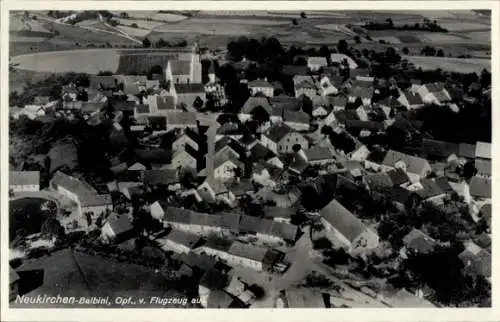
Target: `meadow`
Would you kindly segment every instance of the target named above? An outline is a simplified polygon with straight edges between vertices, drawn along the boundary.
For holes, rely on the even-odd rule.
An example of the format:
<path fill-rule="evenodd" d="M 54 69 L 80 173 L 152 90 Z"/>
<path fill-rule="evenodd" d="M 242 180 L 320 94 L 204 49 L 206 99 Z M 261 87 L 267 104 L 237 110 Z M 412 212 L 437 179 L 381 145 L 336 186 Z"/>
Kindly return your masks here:
<path fill-rule="evenodd" d="M 484 69 L 491 70 L 491 60 L 487 59 L 482 59 L 474 58 L 466 59 L 446 57 L 438 57 L 416 56 L 404 56 L 405 59 L 414 64 L 417 68 L 421 68 L 424 70 L 433 70 L 439 68 L 445 71 L 467 73 L 480 73 Z"/>

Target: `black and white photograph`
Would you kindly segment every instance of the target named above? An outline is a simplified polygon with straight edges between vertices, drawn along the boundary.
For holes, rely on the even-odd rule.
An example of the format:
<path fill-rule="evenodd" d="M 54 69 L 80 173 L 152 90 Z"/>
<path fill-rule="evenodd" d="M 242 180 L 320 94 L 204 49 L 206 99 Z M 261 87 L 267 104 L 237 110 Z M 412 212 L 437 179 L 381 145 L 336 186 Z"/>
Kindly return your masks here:
<path fill-rule="evenodd" d="M 304 1 L 296 11 L 284 7 L 271 10 L 226 10 L 221 6 L 199 10 L 162 10 L 166 6 L 142 7 L 137 0 L 137 10 L 68 10 L 67 6 L 50 10 L 8 10 L 8 104 L 3 135 L 8 136 L 8 187 L 1 189 L 8 206 L 8 243 L 3 246 L 9 261 L 1 266 L 9 272 L 9 309 L 79 308 L 290 309 L 298 308 L 347 309 L 430 308 L 492 308 L 492 11 L 483 9 L 399 10 L 372 10 L 368 7 L 345 10 L 311 10 Z"/>

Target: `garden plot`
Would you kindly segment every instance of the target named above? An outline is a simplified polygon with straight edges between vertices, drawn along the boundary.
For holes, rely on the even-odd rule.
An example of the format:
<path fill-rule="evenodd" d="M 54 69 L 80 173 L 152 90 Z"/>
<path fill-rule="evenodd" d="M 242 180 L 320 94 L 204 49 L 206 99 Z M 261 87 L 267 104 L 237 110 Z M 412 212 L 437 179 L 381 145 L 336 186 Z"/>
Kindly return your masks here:
<path fill-rule="evenodd" d="M 480 73 L 484 69 L 491 70 L 491 60 L 487 59 L 471 58 L 467 59 L 440 57 L 414 56 L 404 56 L 405 59 L 414 64 L 417 68 L 421 68 L 424 70 L 434 70 L 439 68 L 445 71 L 465 73 Z"/>

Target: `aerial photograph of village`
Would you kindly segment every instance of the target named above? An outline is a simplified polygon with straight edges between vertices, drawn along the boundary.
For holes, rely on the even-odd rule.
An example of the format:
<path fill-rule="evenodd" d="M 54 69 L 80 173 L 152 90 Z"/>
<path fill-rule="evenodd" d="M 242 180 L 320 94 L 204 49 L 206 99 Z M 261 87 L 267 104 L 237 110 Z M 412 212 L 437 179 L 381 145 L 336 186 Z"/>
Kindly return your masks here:
<path fill-rule="evenodd" d="M 168 11 L 9 11 L 9 158 L 8 215 L 9 268 L 10 308 L 411 308 L 491 307 L 492 118 L 491 55 L 491 10 L 394 11 L 343 10 L 333 11 L 284 11 Z"/>

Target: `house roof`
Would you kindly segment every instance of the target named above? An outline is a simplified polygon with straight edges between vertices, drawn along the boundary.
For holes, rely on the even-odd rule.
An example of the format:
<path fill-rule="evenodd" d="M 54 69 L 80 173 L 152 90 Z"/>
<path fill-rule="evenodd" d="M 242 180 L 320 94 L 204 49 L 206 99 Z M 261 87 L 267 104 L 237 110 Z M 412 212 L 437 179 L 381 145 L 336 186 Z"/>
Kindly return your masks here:
<path fill-rule="evenodd" d="M 307 60 L 308 65 L 314 65 L 327 66 L 327 59 L 324 57 L 317 57 L 311 56 L 313 57 L 308 57 Z"/>
<path fill-rule="evenodd" d="M 344 236 L 351 242 L 355 241 L 356 238 L 366 230 L 366 228 L 362 222 L 354 215 L 342 205 L 334 198 L 327 206 L 320 210 L 320 215 L 326 220 L 340 233 Z"/>
<path fill-rule="evenodd" d="M 432 179 L 425 178 L 420 181 L 421 186 L 424 188 L 415 192 L 423 199 L 426 199 L 434 197 L 443 194 L 444 192 L 438 184 Z"/>
<path fill-rule="evenodd" d="M 150 112 L 150 106 L 143 104 L 137 104 L 135 107 L 136 113 L 143 114 L 149 114 Z"/>
<path fill-rule="evenodd" d="M 285 110 L 299 110 L 300 108 L 301 102 L 298 98 L 290 96 L 284 94 L 280 94 L 280 95 L 269 98 L 269 101 L 274 107 L 281 108 Z"/>
<path fill-rule="evenodd" d="M 284 122 L 299 123 L 305 124 L 309 124 L 310 118 L 308 114 L 302 111 L 298 111 L 284 110 L 283 112 L 283 116 Z"/>
<path fill-rule="evenodd" d="M 276 154 L 272 151 L 260 143 L 258 143 L 254 145 L 250 151 L 251 155 L 251 157 L 254 161 L 263 160 L 268 160 L 276 156 Z"/>
<path fill-rule="evenodd" d="M 259 218 L 246 215 L 241 215 L 240 218 L 239 228 L 241 231 L 258 232 L 260 231 L 261 223 L 261 219 Z"/>
<path fill-rule="evenodd" d="M 437 177 L 439 178 L 435 178 L 434 181 L 440 188 L 443 192 L 449 193 L 454 191 L 446 177 Z"/>
<path fill-rule="evenodd" d="M 349 91 L 349 96 L 365 99 L 371 99 L 373 95 L 373 88 L 369 88 L 357 86 L 356 87 L 352 87 Z"/>
<path fill-rule="evenodd" d="M 475 167 L 479 174 L 486 175 L 491 175 L 492 173 L 492 164 L 491 160 L 477 159 L 475 161 Z"/>
<path fill-rule="evenodd" d="M 329 103 L 333 106 L 336 107 L 345 107 L 347 103 L 347 98 L 344 96 L 328 96 Z"/>
<path fill-rule="evenodd" d="M 148 97 L 148 101 L 150 105 L 151 106 L 159 110 L 170 110 L 175 109 L 174 97 L 172 96 L 161 97 L 160 95 L 152 95 Z"/>
<path fill-rule="evenodd" d="M 294 86 L 295 90 L 302 89 L 316 89 L 316 86 L 314 82 L 310 76 L 306 77 L 302 77 L 302 76 L 296 80 L 294 77 Z"/>
<path fill-rule="evenodd" d="M 320 95 L 316 95 L 311 98 L 313 105 L 313 107 L 325 106 L 329 105 L 328 99 L 325 97 Z"/>
<path fill-rule="evenodd" d="M 459 143 L 459 156 L 462 157 L 471 159 L 475 158 L 476 148 L 476 146 L 472 144 L 463 143 Z"/>
<path fill-rule="evenodd" d="M 244 104 L 241 113 L 247 114 L 251 114 L 254 109 L 259 106 L 261 106 L 270 116 L 272 113 L 272 107 L 267 98 L 265 97 L 249 97 L 245 103 Z"/>
<path fill-rule="evenodd" d="M 387 173 L 374 173 L 365 176 L 364 179 L 367 184 L 371 189 L 376 190 L 382 190 L 392 188 L 393 184 L 393 183 L 390 177 Z"/>
<path fill-rule="evenodd" d="M 172 112 L 174 113 L 169 113 L 167 117 L 167 124 L 171 124 L 182 125 L 186 124 L 187 125 L 196 125 L 197 123 L 196 113 L 190 112 Z"/>
<path fill-rule="evenodd" d="M 191 62 L 189 61 L 174 60 L 170 60 L 168 63 L 170 67 L 173 76 L 174 75 L 190 75 Z"/>
<path fill-rule="evenodd" d="M 485 219 L 489 226 L 491 226 L 492 207 L 491 203 L 487 203 L 480 208 L 480 211 L 481 217 Z"/>
<path fill-rule="evenodd" d="M 79 196 L 86 194 L 97 194 L 97 190 L 85 181 L 76 178 L 68 175 L 58 170 L 53 176 L 50 183 L 66 188 L 65 189 L 74 193 Z"/>
<path fill-rule="evenodd" d="M 157 149 L 135 149 L 134 152 L 138 159 L 142 162 L 147 162 L 161 164 L 166 164 L 170 163 L 171 159 L 172 152 L 173 151 L 156 148 Z"/>
<path fill-rule="evenodd" d="M 464 263 L 464 269 L 465 273 L 475 276 L 491 277 L 491 254 L 480 247 L 471 241 L 466 243 L 465 244 L 465 250 L 458 255 L 459 259 Z"/>
<path fill-rule="evenodd" d="M 191 83 L 187 84 L 181 83 L 174 83 L 175 91 L 178 94 L 190 94 L 205 93 L 205 89 L 203 85 L 199 83 Z"/>
<path fill-rule="evenodd" d="M 240 257 L 250 259 L 259 262 L 264 262 L 269 250 L 263 247 L 255 246 L 250 244 L 246 244 L 236 241 L 230 246 L 229 253 Z"/>
<path fill-rule="evenodd" d="M 444 83 L 438 82 L 434 82 L 436 83 L 430 83 L 422 85 L 425 86 L 429 92 L 434 93 L 442 91 L 444 89 L 445 89 Z"/>
<path fill-rule="evenodd" d="M 346 128 L 355 129 L 367 130 L 372 131 L 382 131 L 386 128 L 385 127 L 383 122 L 370 121 L 352 120 L 346 120 L 345 123 Z"/>
<path fill-rule="evenodd" d="M 265 215 L 266 217 L 275 218 L 289 218 L 296 213 L 296 209 L 289 207 L 266 207 L 265 210 Z"/>
<path fill-rule="evenodd" d="M 180 230 L 172 229 L 168 235 L 164 238 L 171 241 L 189 248 L 193 248 L 195 245 L 200 239 L 198 235 Z"/>
<path fill-rule="evenodd" d="M 115 88 L 117 80 L 114 76 L 106 76 L 94 75 L 90 75 L 89 77 L 89 81 L 90 85 L 89 88 L 96 89 L 100 89 L 102 86 L 102 89 L 106 89 Z"/>
<path fill-rule="evenodd" d="M 483 198 L 491 198 L 491 179 L 482 177 L 474 176 L 471 180 L 469 184 L 469 187 L 470 195 L 474 197 Z"/>
<path fill-rule="evenodd" d="M 425 159 L 413 156 L 400 152 L 392 150 L 388 150 L 383 161 L 383 165 L 394 167 L 399 161 L 403 161 L 407 168 L 407 173 L 421 174 L 425 168 L 429 166 L 429 162 Z"/>
<path fill-rule="evenodd" d="M 193 252 L 186 253 L 177 253 L 172 255 L 172 259 L 182 262 L 190 267 L 197 267 L 201 269 L 206 271 L 212 269 L 216 265 L 217 261 L 213 258 L 209 256 L 204 254 L 200 254 Z"/>
<path fill-rule="evenodd" d="M 410 106 L 418 105 L 422 105 L 423 103 L 421 96 L 415 93 L 409 92 L 411 91 L 407 91 L 403 93 Z"/>
<path fill-rule="evenodd" d="M 386 98 L 377 102 L 380 105 L 386 106 L 392 108 L 397 108 L 402 106 L 402 105 L 397 99 L 392 96 L 390 96 Z"/>
<path fill-rule="evenodd" d="M 38 171 L 10 171 L 9 174 L 9 186 L 30 185 L 39 185 L 40 183 L 40 172 Z"/>
<path fill-rule="evenodd" d="M 330 56 L 332 63 L 336 63 L 341 64 L 346 59 L 350 69 L 356 69 L 358 66 L 354 60 L 350 57 L 344 54 L 338 53 L 332 53 Z"/>
<path fill-rule="evenodd" d="M 111 195 L 107 194 L 95 194 L 91 193 L 93 194 L 83 194 L 79 196 L 80 205 L 83 207 L 108 206 L 113 204 L 112 203 Z"/>
<path fill-rule="evenodd" d="M 442 102 L 449 101 L 450 99 L 450 97 L 445 93 L 441 91 L 437 92 L 434 92 L 432 93 L 437 100 L 438 102 Z"/>
<path fill-rule="evenodd" d="M 269 88 L 273 88 L 273 85 L 266 81 L 267 80 L 258 79 L 256 80 L 255 80 L 248 82 L 248 87 L 256 87 L 261 88 L 265 87 Z"/>
<path fill-rule="evenodd" d="M 436 245 L 436 241 L 424 233 L 420 230 L 414 228 L 414 229 L 403 238 L 403 242 L 407 248 L 413 251 L 416 251 L 422 254 L 426 254 L 433 250 Z"/>
<path fill-rule="evenodd" d="M 283 299 L 286 304 L 285 305 L 286 308 L 323 308 L 327 307 L 324 300 L 323 295 L 319 291 L 303 287 L 295 287 L 284 290 L 284 297 Z"/>
<path fill-rule="evenodd" d="M 218 270 L 212 269 L 213 270 L 208 270 L 202 277 L 199 283 L 200 285 L 205 287 L 212 291 L 215 290 L 222 290 L 228 286 L 229 282 L 229 276 Z"/>
<path fill-rule="evenodd" d="M 288 134 L 294 131 L 293 130 L 292 128 L 285 124 L 275 124 L 277 125 L 272 126 L 265 135 L 274 142 L 278 142 L 279 141 Z"/>
<path fill-rule="evenodd" d="M 475 155 L 476 158 L 491 159 L 491 143 L 485 142 L 480 142 L 479 140 L 476 144 Z"/>
<path fill-rule="evenodd" d="M 333 160 L 334 158 L 332 153 L 330 149 L 326 147 L 323 147 L 315 146 L 304 151 L 309 162 L 313 161 L 326 160 Z"/>
<path fill-rule="evenodd" d="M 153 185 L 162 184 L 166 185 L 176 183 L 178 182 L 177 171 L 173 169 L 162 169 L 160 170 L 148 170 L 144 171 L 143 176 L 143 183 L 147 185 Z"/>
<path fill-rule="evenodd" d="M 123 215 L 119 215 L 121 216 L 113 216 L 108 220 L 106 224 L 109 225 L 112 230 L 115 234 L 117 236 L 123 233 L 125 233 L 132 230 L 134 228 L 133 227 L 130 221 L 127 216 Z"/>
<path fill-rule="evenodd" d="M 270 235 L 279 237 L 284 239 L 285 240 L 295 241 L 297 237 L 299 229 L 297 226 L 290 224 L 276 221 L 272 221 L 271 224 L 271 229 L 269 233 Z"/>
<path fill-rule="evenodd" d="M 432 157 L 437 157 L 446 158 L 453 154 L 458 155 L 459 151 L 459 146 L 457 143 L 453 143 L 444 141 L 428 139 L 424 138 L 422 144 L 423 151 L 427 156 Z"/>
<path fill-rule="evenodd" d="M 387 172 L 393 184 L 394 185 L 398 185 L 398 186 L 407 182 L 410 180 L 406 172 L 401 169 L 393 169 Z"/>
<path fill-rule="evenodd" d="M 16 271 L 10 266 L 9 267 L 9 284 L 12 284 L 19 280 L 20 278 Z"/>

